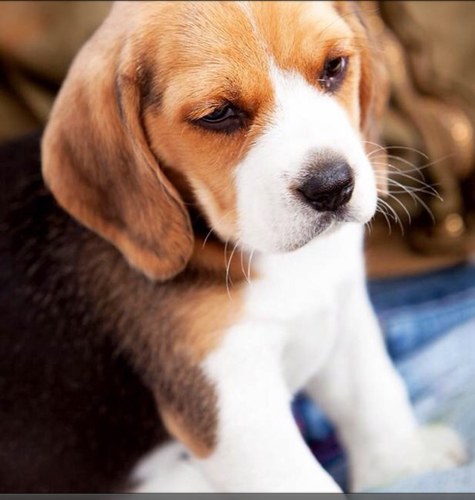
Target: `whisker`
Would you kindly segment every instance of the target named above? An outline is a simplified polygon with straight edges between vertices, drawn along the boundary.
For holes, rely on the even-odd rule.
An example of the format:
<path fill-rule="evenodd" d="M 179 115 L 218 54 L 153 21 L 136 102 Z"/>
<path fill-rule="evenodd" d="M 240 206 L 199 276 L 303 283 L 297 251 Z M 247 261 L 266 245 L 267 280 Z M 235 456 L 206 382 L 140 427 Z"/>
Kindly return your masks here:
<path fill-rule="evenodd" d="M 390 192 L 394 194 L 400 194 L 416 192 L 432 196 L 442 201 L 444 200 L 437 191 L 436 189 L 431 186 L 419 187 L 410 186 L 404 185 L 395 179 L 386 177 L 381 175 L 375 174 L 375 180 L 385 180 L 389 186 L 395 186 L 402 189 L 390 189 Z"/>
<path fill-rule="evenodd" d="M 444 199 L 435 193 L 427 190 L 423 188 L 408 188 L 404 187 L 400 189 L 389 189 L 390 194 L 405 194 L 418 193 L 422 194 L 436 198 L 441 201 Z"/>
<path fill-rule="evenodd" d="M 387 155 L 388 160 L 394 160 L 403 164 L 411 168 L 404 168 L 404 172 L 416 172 L 420 174 L 422 177 L 421 168 L 407 160 L 401 157 L 394 155 Z M 388 163 L 388 166 L 392 166 L 394 169 L 398 170 L 402 170 L 402 168 L 397 166 L 393 164 L 392 165 Z"/>
<path fill-rule="evenodd" d="M 376 211 L 381 214 L 382 214 L 386 221 L 388 228 L 388 232 L 390 235 L 392 231 L 391 227 L 391 224 L 386 210 L 384 206 L 377 204 L 377 206 Z"/>
<path fill-rule="evenodd" d="M 245 279 L 246 277 L 246 275 L 244 267 L 244 262 L 243 258 L 244 256 L 244 252 L 242 249 L 240 252 L 240 260 L 242 276 L 243 275 Z M 239 239 L 238 241 L 240 241 Z"/>
<path fill-rule="evenodd" d="M 372 219 L 368 221 L 365 225 L 367 226 L 369 234 L 371 235 L 373 231 L 373 223 Z"/>
<path fill-rule="evenodd" d="M 202 249 L 203 249 L 208 241 L 208 240 L 213 232 L 215 232 L 213 228 L 211 228 L 209 232 L 207 234 L 202 244 Z M 232 209 L 231 209 L 227 211 L 219 218 L 218 223 L 220 222 L 231 213 L 232 213 Z"/>
<path fill-rule="evenodd" d="M 419 166 L 413 165 L 419 170 L 423 170 L 438 164 L 448 159 L 452 158 L 455 154 L 448 154 L 444 156 L 432 161 Z"/>
<path fill-rule="evenodd" d="M 394 208 L 389 205 L 386 201 L 379 198 L 378 201 L 385 210 L 386 216 L 387 214 L 389 218 L 393 219 L 394 222 L 397 222 L 398 218 L 397 214 L 394 209 Z"/>
<path fill-rule="evenodd" d="M 385 149 L 389 151 L 394 150 L 402 150 L 412 152 L 420 155 L 428 160 L 430 159 L 428 155 L 422 151 L 415 148 L 410 147 L 406 146 L 402 146 L 396 145 L 398 146 L 385 146 Z"/>
<path fill-rule="evenodd" d="M 416 198 L 416 199 L 422 207 L 423 207 L 430 217 L 433 223 L 435 223 L 435 218 L 433 214 L 433 213 L 429 207 L 421 198 L 421 197 L 414 193 L 412 193 L 412 196 Z"/>
<path fill-rule="evenodd" d="M 377 147 L 381 149 L 386 149 L 384 145 L 375 142 L 362 139 L 361 141 L 362 143 L 372 145 Z"/>
<path fill-rule="evenodd" d="M 399 226 L 403 235 L 405 234 L 404 227 L 394 208 L 389 205 L 386 201 L 379 198 L 379 202 L 383 204 L 387 209 L 389 213 L 388 215 L 392 215 L 393 219 Z"/>
<path fill-rule="evenodd" d="M 237 248 L 239 244 L 239 239 L 238 241 L 234 246 L 232 251 L 228 262 L 226 265 L 226 275 L 225 280 L 227 292 L 230 299 L 232 300 L 231 292 L 230 289 L 230 285 L 233 286 L 232 277 L 231 279 L 230 273 L 230 269 L 233 257 Z"/>
<path fill-rule="evenodd" d="M 207 234 L 202 244 L 202 249 L 204 248 L 209 238 L 214 231 L 212 228 L 211 228 L 209 232 Z"/>
<path fill-rule="evenodd" d="M 419 166 L 411 163 L 407 159 L 394 155 L 388 155 L 388 158 L 395 159 L 413 168 L 408 171 L 421 171 L 431 167 L 440 163 L 448 159 L 454 155 L 450 154 L 424 164 Z M 393 165 L 394 168 L 399 168 L 397 167 Z M 406 171 L 406 169 L 403 170 Z"/>
<path fill-rule="evenodd" d="M 402 178 L 407 179 L 417 184 L 417 186 L 410 186 L 416 188 L 421 188 L 426 189 L 434 194 L 434 196 L 438 196 L 439 194 L 433 185 L 430 184 L 422 180 L 418 179 L 406 174 L 400 173 L 398 173 L 397 176 Z M 390 179 L 397 182 L 395 178 L 393 177 Z"/>
<path fill-rule="evenodd" d="M 252 249 L 249 257 L 248 266 L 248 270 L 247 277 L 248 275 L 247 281 L 251 286 L 252 284 L 251 275 L 251 271 L 252 261 L 255 251 L 255 249 Z"/>
<path fill-rule="evenodd" d="M 229 242 L 229 238 L 225 243 L 223 253 L 224 257 L 225 273 L 225 282 L 227 293 L 230 299 L 232 300 L 230 293 L 230 291 L 228 285 L 228 268 L 227 253 L 228 255 L 227 249 Z"/>
<path fill-rule="evenodd" d="M 384 180 L 388 182 L 388 184 L 393 183 L 399 183 L 396 185 L 412 190 L 417 191 L 421 190 L 422 191 L 426 190 L 428 195 L 429 194 L 434 196 L 441 199 L 440 195 L 436 188 L 440 184 L 433 184 L 423 183 L 419 182 L 420 185 L 416 186 L 408 185 L 400 183 L 393 177 L 389 176 L 379 175 L 375 172 L 375 179 L 380 180 Z M 398 175 L 399 177 L 408 178 L 415 181 L 418 180 L 408 176 Z"/>
<path fill-rule="evenodd" d="M 407 208 L 401 200 L 392 194 L 390 193 L 388 193 L 389 198 L 393 199 L 394 201 L 398 203 L 405 212 L 407 215 L 409 224 L 413 223 L 412 222 L 412 218 Z"/>
<path fill-rule="evenodd" d="M 422 179 L 412 176 L 401 171 L 397 169 L 396 169 L 395 173 L 398 177 L 402 177 L 410 180 L 418 184 L 423 187 L 433 191 L 436 192 L 435 188 L 431 185 Z M 387 164 L 388 167 L 397 168 L 391 164 Z M 388 177 L 390 178 L 394 180 L 394 178 Z"/>
<path fill-rule="evenodd" d="M 405 190 L 408 195 L 412 198 L 416 206 L 418 202 L 425 210 L 429 215 L 430 216 L 433 223 L 435 223 L 435 218 L 431 210 L 427 204 L 423 201 L 421 197 L 417 195 L 414 191 Z M 401 203 L 399 199 L 393 195 L 390 195 L 391 198 L 395 200 L 399 203 Z M 441 201 L 443 202 L 443 198 L 441 197 L 437 193 L 437 198 Z M 404 190 L 405 186 L 401 185 L 400 185 Z"/>
<path fill-rule="evenodd" d="M 379 150 L 389 151 L 398 150 L 407 151 L 415 153 L 423 157 L 427 160 L 429 160 L 430 159 L 428 155 L 424 152 L 415 148 L 401 145 L 385 146 L 382 145 L 374 142 L 363 140 L 362 142 L 366 144 L 369 144 L 375 146 L 379 148 Z M 377 151 L 372 151 L 370 155 L 375 153 Z"/>

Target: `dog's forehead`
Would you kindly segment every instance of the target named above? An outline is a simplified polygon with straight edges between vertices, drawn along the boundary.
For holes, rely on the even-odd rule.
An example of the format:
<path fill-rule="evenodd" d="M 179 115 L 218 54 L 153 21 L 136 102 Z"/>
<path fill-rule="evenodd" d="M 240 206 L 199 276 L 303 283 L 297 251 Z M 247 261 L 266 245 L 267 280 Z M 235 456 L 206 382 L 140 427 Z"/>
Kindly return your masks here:
<path fill-rule="evenodd" d="M 160 6 L 159 24 L 157 28 L 167 65 L 173 67 L 173 71 L 179 71 L 188 66 L 195 70 L 199 67 L 212 70 L 214 64 L 216 69 L 225 62 L 236 67 L 244 67 L 264 68 L 271 58 L 279 67 L 299 70 L 303 60 L 318 60 L 319 51 L 323 51 L 330 40 L 350 35 L 351 31 L 330 1 L 226 1 L 222 2 L 208 1 L 186 1 L 184 2 L 167 2 Z"/>
<path fill-rule="evenodd" d="M 244 2 L 243 8 L 247 11 L 252 19 L 260 37 L 264 39 L 268 49 L 277 60 L 282 59 L 293 53 L 293 50 L 301 50 L 307 42 L 317 46 L 331 38 L 336 34 L 343 35 L 342 30 L 347 29 L 346 25 L 334 7 L 333 2 L 327 1 L 296 1 L 254 2 Z"/>
<path fill-rule="evenodd" d="M 264 49 L 278 60 L 284 57 L 303 42 L 310 39 L 316 40 L 320 36 L 324 39 L 344 27 L 344 23 L 330 1 L 227 1 L 221 2 L 209 1 L 199 2 L 176 2 L 173 9 L 174 22 L 169 25 L 176 30 L 175 35 L 181 35 L 194 45 L 198 43 L 204 52 L 209 49 L 223 49 L 230 45 L 237 46 L 246 53 L 250 50 L 254 51 L 258 48 Z"/>
<path fill-rule="evenodd" d="M 226 88 L 244 91 L 248 100 L 261 103 L 265 102 L 270 93 L 269 82 L 270 68 L 274 65 L 283 69 L 298 72 L 313 78 L 318 66 L 327 55 L 329 43 L 350 37 L 352 32 L 332 2 L 326 1 L 186 1 L 182 2 L 148 2 L 143 19 L 153 39 L 157 41 L 153 51 L 155 55 L 162 88 L 166 91 L 173 87 L 172 102 L 166 99 L 172 108 L 176 109 L 180 102 L 209 98 L 212 93 L 226 95 Z"/>

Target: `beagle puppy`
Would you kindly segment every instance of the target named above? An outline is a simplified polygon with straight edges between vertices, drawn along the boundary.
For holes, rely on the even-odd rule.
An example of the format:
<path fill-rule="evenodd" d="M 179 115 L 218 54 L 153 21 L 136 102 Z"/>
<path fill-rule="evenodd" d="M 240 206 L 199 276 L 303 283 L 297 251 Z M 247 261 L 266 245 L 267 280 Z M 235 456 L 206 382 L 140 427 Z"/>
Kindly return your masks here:
<path fill-rule="evenodd" d="M 329 415 L 348 454 L 353 491 L 379 486 L 402 475 L 454 466 L 463 460 L 463 449 L 455 433 L 443 427 L 418 428 L 406 390 L 390 361 L 366 292 L 363 256 L 363 228 L 376 211 L 377 185 L 384 190 L 384 172 L 372 167 L 367 154 L 374 141 L 375 121 L 385 102 L 384 75 L 363 14 L 354 2 L 182 2 L 118 2 L 75 60 L 56 101 L 42 140 L 42 187 L 36 143 L 2 152 L 2 225 L 8 228 L 1 244 L 2 276 L 1 394 L 4 399 L 0 429 L 0 489 L 9 492 L 125 491 L 334 492 L 341 490 L 310 453 L 293 420 L 289 403 L 297 390 L 304 390 Z M 148 461 L 136 464 L 155 448 Z"/>

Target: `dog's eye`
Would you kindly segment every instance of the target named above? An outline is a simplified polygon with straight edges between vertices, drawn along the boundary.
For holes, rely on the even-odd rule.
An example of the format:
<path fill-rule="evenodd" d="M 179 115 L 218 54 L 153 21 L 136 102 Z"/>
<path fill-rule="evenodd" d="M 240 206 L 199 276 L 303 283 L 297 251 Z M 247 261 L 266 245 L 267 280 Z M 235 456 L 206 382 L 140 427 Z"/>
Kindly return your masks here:
<path fill-rule="evenodd" d="M 348 57 L 337 57 L 335 58 L 330 58 L 326 60 L 323 70 L 320 76 L 319 81 L 324 89 L 331 92 L 336 90 L 341 84 L 346 74 L 348 66 Z"/>
<path fill-rule="evenodd" d="M 243 123 L 243 113 L 231 104 L 228 104 L 224 106 L 216 109 L 209 114 L 195 121 L 196 124 L 203 128 L 226 133 L 230 133 L 242 127 Z"/>

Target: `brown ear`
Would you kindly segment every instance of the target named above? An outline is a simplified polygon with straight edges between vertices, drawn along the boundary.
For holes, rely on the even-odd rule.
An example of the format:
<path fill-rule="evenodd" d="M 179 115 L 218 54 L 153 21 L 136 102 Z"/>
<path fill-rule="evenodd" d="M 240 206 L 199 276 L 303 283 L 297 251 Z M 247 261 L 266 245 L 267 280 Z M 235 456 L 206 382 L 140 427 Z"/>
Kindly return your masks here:
<path fill-rule="evenodd" d="M 351 27 L 356 36 L 356 44 L 360 51 L 361 69 L 359 92 L 360 108 L 360 128 L 367 152 L 374 165 L 375 170 L 379 172 L 378 181 L 378 187 L 381 192 L 386 192 L 388 183 L 383 180 L 387 173 L 387 152 L 379 146 L 381 138 L 381 120 L 386 107 L 389 96 L 389 78 L 386 63 L 383 57 L 383 45 L 384 25 L 382 19 L 378 17 L 375 6 L 375 2 L 367 1 L 351 1 L 334 1 L 336 8 Z"/>
<path fill-rule="evenodd" d="M 162 171 L 150 148 L 142 124 L 141 97 L 150 85 L 145 80 L 148 74 L 140 58 L 133 54 L 130 46 L 119 47 L 110 30 L 103 34 L 99 31 L 80 53 L 72 67 L 54 106 L 43 140 L 42 149 L 43 177 L 60 205 L 81 223 L 107 240 L 120 250 L 130 264 L 152 279 L 165 280 L 179 273 L 186 265 L 192 252 L 193 238 L 189 216 L 179 195 Z"/>

